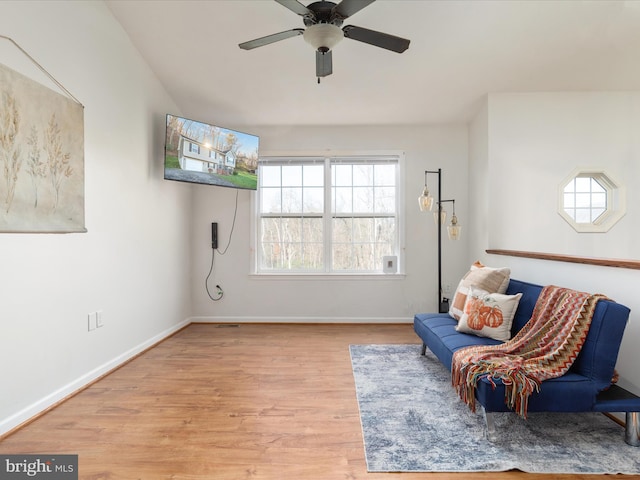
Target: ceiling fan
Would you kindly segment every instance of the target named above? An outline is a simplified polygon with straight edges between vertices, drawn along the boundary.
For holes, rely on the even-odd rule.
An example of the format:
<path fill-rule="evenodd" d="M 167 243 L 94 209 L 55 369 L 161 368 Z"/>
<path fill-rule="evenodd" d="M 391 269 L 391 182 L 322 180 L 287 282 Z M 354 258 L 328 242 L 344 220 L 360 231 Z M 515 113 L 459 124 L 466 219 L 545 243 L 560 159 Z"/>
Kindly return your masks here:
<path fill-rule="evenodd" d="M 316 75 L 320 83 L 320 78 L 332 74 L 332 50 L 335 45 L 344 38 L 355 40 L 399 53 L 404 52 L 409 46 L 410 41 L 396 36 L 352 25 L 348 25 L 341 28 L 342 22 L 376 0 L 343 0 L 337 4 L 327 0 L 317 1 L 305 6 L 297 0 L 274 0 L 295 13 L 303 17 L 304 24 L 307 28 L 297 28 L 262 37 L 239 44 L 240 49 L 249 50 L 299 35 L 303 35 L 304 39 L 316 49 Z"/>

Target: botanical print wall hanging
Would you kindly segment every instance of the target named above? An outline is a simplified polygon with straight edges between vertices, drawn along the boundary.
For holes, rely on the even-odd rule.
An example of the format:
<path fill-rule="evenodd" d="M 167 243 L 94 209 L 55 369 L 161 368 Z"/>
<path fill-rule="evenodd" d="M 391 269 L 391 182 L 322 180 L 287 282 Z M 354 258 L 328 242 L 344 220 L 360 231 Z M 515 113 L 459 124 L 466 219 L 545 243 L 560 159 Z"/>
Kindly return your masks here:
<path fill-rule="evenodd" d="M 82 105 L 11 69 L 0 63 L 0 232 L 85 232 L 84 217 L 84 118 Z"/>

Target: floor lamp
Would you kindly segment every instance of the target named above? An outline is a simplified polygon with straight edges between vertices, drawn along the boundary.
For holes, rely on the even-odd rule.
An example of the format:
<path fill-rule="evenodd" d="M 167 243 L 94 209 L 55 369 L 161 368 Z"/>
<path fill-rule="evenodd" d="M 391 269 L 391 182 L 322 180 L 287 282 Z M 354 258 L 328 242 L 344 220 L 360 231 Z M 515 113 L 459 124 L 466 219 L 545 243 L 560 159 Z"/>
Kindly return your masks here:
<path fill-rule="evenodd" d="M 449 299 L 443 296 L 442 281 L 442 226 L 446 220 L 446 212 L 443 208 L 443 203 L 451 202 L 453 206 L 453 212 L 450 225 L 447 226 L 448 236 L 450 240 L 455 240 L 459 239 L 461 232 L 461 227 L 458 223 L 457 217 L 455 213 L 455 199 L 449 199 L 443 200 L 441 193 L 441 176 L 442 178 L 441 168 L 436 171 L 425 171 L 425 185 L 422 193 L 418 198 L 419 206 L 421 211 L 431 211 L 434 204 L 434 200 L 428 189 L 427 182 L 429 174 L 437 174 L 438 184 L 437 211 L 433 214 L 437 225 L 438 235 L 437 249 L 438 255 L 438 304 L 440 313 L 445 313 L 449 311 Z"/>

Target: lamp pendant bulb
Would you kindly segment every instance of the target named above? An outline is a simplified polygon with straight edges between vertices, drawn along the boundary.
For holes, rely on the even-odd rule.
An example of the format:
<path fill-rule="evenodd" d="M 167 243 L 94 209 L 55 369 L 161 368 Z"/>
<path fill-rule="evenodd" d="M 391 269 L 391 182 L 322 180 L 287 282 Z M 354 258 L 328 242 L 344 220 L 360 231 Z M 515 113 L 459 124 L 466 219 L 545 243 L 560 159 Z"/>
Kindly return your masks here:
<path fill-rule="evenodd" d="M 451 219 L 451 223 L 447 228 L 449 240 L 457 240 L 460 238 L 461 232 L 461 227 L 458 223 L 456 215 L 454 214 Z"/>
<path fill-rule="evenodd" d="M 419 207 L 421 211 L 431 211 L 433 204 L 433 198 L 430 194 L 428 188 L 425 186 L 422 194 L 418 197 Z"/>

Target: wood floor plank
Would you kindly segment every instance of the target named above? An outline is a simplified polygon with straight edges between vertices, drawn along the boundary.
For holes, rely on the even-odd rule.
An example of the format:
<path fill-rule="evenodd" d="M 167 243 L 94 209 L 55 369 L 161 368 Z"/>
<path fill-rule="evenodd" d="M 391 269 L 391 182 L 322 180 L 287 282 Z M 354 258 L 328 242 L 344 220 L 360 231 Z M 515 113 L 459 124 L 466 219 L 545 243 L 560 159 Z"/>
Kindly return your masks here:
<path fill-rule="evenodd" d="M 315 480 L 350 479 L 388 480 L 398 478 L 398 474 L 367 472 L 348 345 L 356 344 L 420 343 L 410 325 L 245 325 L 231 328 L 194 323 L 1 441 L 0 452 L 4 454 L 55 453 L 75 453 L 79 455 L 79 477 L 84 480 L 115 479 L 260 480 L 305 479 Z M 534 475 L 513 471 L 496 474 L 402 473 L 401 480 L 490 479 L 536 479 L 575 480 L 595 477 L 586 475 Z"/>

